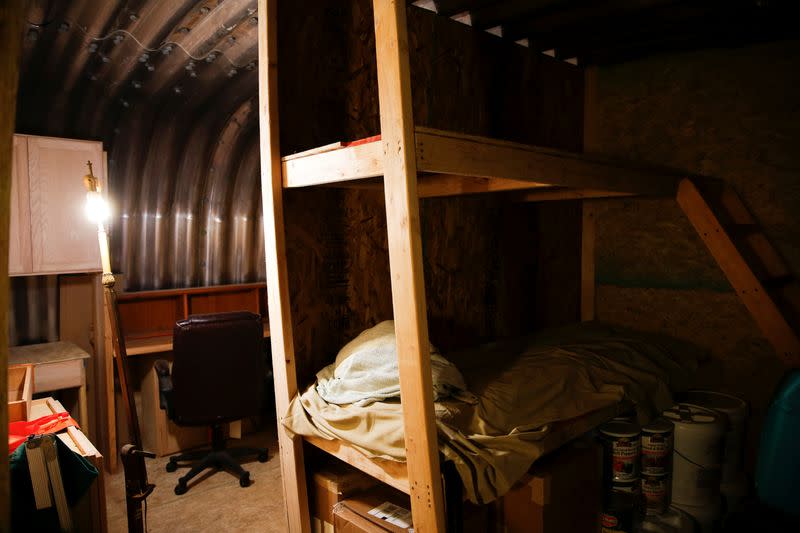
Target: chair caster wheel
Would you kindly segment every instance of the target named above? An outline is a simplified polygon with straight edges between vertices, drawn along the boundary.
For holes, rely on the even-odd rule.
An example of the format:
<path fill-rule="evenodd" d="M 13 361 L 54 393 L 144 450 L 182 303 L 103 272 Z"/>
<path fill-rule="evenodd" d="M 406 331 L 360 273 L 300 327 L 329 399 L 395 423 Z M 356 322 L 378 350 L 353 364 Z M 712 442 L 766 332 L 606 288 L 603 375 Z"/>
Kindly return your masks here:
<path fill-rule="evenodd" d="M 269 455 L 268 457 L 268 452 L 265 451 L 258 454 L 257 459 L 259 462 L 263 463 L 268 461 Z"/>
<path fill-rule="evenodd" d="M 170 461 L 166 464 L 166 471 L 170 473 L 175 472 L 178 466 L 177 463 L 178 462 Z"/>
<path fill-rule="evenodd" d="M 188 487 L 185 483 L 179 482 L 176 486 L 174 490 L 174 491 L 176 495 L 180 495 L 184 494 L 188 491 Z"/>
<path fill-rule="evenodd" d="M 240 486 L 244 488 L 248 487 L 251 483 L 250 476 L 249 478 L 249 473 L 246 473 L 239 478 L 239 482 Z"/>

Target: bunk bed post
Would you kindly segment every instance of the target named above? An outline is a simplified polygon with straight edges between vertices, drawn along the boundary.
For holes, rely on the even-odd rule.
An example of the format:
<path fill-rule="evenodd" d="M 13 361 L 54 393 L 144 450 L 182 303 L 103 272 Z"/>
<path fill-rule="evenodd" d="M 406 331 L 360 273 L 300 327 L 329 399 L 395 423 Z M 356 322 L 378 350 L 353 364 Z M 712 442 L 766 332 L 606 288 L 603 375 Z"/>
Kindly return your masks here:
<path fill-rule="evenodd" d="M 373 0 L 376 44 L 381 132 L 384 152 L 384 182 L 394 317 L 397 345 L 411 504 L 415 530 L 425 533 L 445 530 L 444 501 L 439 463 L 437 431 L 435 423 L 421 244 L 417 174 L 405 0 Z"/>
<path fill-rule="evenodd" d="M 282 190 L 282 180 L 279 139 L 277 66 L 277 0 L 258 0 L 259 122 L 260 134 L 261 184 L 262 194 L 266 265 L 266 280 L 275 392 L 278 421 L 278 434 L 284 498 L 290 532 L 310 532 L 310 521 L 302 442 L 298 437 L 289 437 L 281 427 L 281 420 L 297 390 L 297 380 L 289 297 Z"/>
<path fill-rule="evenodd" d="M 595 208 L 591 201 L 584 200 L 581 202 L 582 216 L 581 241 L 581 281 L 580 304 L 580 321 L 586 321 L 595 320 L 595 301 L 596 297 L 595 270 Z"/>

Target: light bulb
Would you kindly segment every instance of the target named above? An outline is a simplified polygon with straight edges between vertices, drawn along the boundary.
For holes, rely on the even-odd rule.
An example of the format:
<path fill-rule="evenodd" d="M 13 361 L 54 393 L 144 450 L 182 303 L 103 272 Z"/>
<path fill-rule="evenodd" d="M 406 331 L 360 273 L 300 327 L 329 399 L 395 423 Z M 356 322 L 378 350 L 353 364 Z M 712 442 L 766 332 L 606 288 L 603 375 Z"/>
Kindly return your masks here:
<path fill-rule="evenodd" d="M 110 216 L 110 208 L 107 202 L 99 192 L 95 191 L 87 192 L 85 209 L 87 217 L 94 223 L 101 224 L 108 220 Z"/>

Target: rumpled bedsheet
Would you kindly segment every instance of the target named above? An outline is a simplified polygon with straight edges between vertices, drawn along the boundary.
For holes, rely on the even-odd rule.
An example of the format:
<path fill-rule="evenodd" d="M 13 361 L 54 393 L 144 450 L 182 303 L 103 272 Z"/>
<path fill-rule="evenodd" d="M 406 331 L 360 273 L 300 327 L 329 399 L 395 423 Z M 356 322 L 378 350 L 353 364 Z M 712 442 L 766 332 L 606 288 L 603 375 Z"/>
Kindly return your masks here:
<path fill-rule="evenodd" d="M 477 402 L 469 403 L 450 398 L 434 403 L 440 450 L 446 460 L 453 461 L 463 481 L 467 497 L 475 503 L 487 503 L 505 494 L 527 471 L 537 458 L 610 418 L 621 404 L 634 404 L 642 424 L 673 404 L 672 394 L 686 390 L 691 376 L 704 353 L 693 345 L 670 338 L 597 323 L 583 323 L 542 332 L 523 338 L 489 344 L 448 356 L 463 373 L 468 390 L 477 397 Z M 317 393 L 315 383 L 293 399 L 282 423 L 290 434 L 344 440 L 369 457 L 405 462 L 404 434 L 401 401 L 379 401 L 367 406 L 354 404 L 340 405 L 328 403 Z M 410 399 L 405 407 L 422 414 L 422 405 Z"/>

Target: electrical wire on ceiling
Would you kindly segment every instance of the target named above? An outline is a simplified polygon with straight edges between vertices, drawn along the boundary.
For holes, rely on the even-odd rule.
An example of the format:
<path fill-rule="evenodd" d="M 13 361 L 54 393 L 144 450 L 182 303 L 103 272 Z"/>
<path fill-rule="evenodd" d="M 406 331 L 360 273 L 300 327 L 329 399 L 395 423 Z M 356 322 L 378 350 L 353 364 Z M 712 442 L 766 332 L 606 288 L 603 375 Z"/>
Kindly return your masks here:
<path fill-rule="evenodd" d="M 115 29 L 103 36 L 95 36 L 89 33 L 86 27 L 65 19 L 65 22 L 73 24 L 94 42 L 102 42 L 114 37 L 116 35 L 123 34 L 130 37 L 143 51 L 150 52 L 161 52 L 168 47 L 175 47 L 179 48 L 191 59 L 197 61 L 203 61 L 213 56 L 213 58 L 222 57 L 234 68 L 238 69 L 245 68 L 251 63 L 239 65 L 230 59 L 222 50 L 215 48 L 203 55 L 199 56 L 195 56 L 188 51 L 182 44 L 176 41 L 165 41 L 155 48 L 151 48 L 143 44 L 134 34 L 127 30 L 123 29 Z M 225 29 L 228 34 L 239 25 L 235 25 Z"/>

